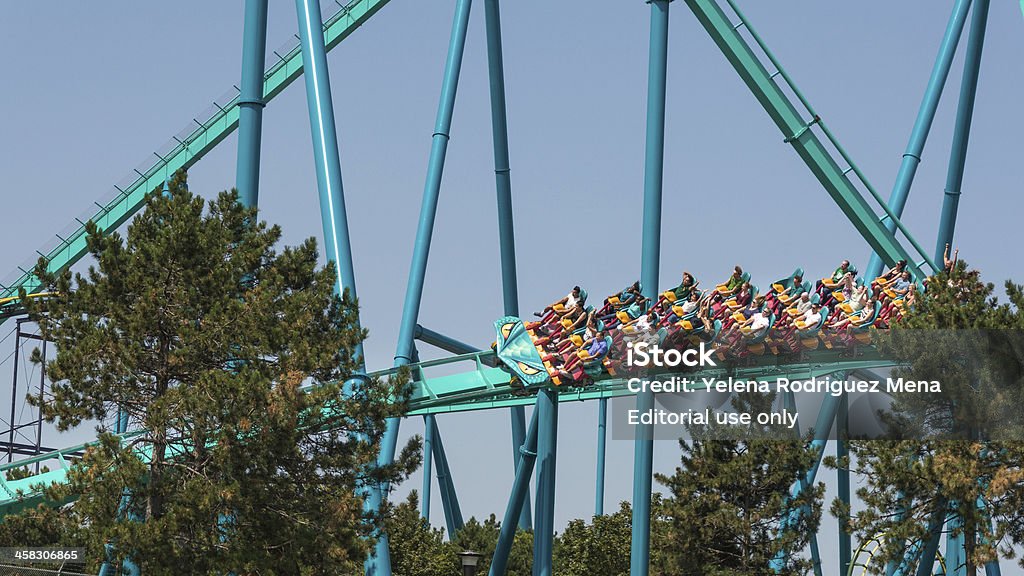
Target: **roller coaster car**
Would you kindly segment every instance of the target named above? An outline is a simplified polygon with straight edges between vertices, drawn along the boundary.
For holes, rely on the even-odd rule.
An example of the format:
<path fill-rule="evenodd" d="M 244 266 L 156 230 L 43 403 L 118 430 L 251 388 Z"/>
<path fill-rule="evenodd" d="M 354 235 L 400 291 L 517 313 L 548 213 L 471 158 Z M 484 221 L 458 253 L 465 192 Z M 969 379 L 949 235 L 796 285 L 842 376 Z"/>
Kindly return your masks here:
<path fill-rule="evenodd" d="M 838 281 L 833 281 L 831 277 L 821 278 L 821 282 L 824 287 L 829 290 L 834 290 L 841 283 Z M 851 263 L 847 269 L 847 273 L 853 273 L 857 272 L 857 268 Z"/>
<path fill-rule="evenodd" d="M 726 281 L 715 286 L 715 290 L 718 294 L 723 295 L 729 294 L 727 287 L 729 280 Z M 749 282 L 750 276 L 749 272 L 743 272 L 741 276 L 741 284 L 744 283 Z"/>
<path fill-rule="evenodd" d="M 496 341 L 493 347 L 499 360 L 506 370 L 513 374 L 523 386 L 534 386 L 546 383 L 549 379 L 550 375 L 541 356 L 541 351 L 537 347 L 532 337 L 520 319 L 512 316 L 506 316 L 495 321 Z"/>
<path fill-rule="evenodd" d="M 749 355 L 764 355 L 767 350 L 765 342 L 768 335 L 774 326 L 776 321 L 776 316 L 772 313 L 769 317 L 769 325 L 758 334 L 748 338 L 749 329 L 744 328 L 740 330 L 744 330 L 745 346 L 742 351 L 741 357 Z"/>
<path fill-rule="evenodd" d="M 628 298 L 629 292 L 633 285 L 631 285 L 623 290 L 618 294 L 611 296 L 607 299 L 609 304 L 617 309 L 623 306 L 623 301 Z M 642 291 L 642 284 L 637 283 L 638 288 Z"/>
<path fill-rule="evenodd" d="M 787 337 L 771 337 L 765 341 L 773 354 L 792 353 L 817 349 L 820 343 L 818 335 L 829 315 L 829 307 L 822 307 L 819 311 L 821 318 L 814 326 L 796 326 L 796 330 Z"/>
<path fill-rule="evenodd" d="M 822 336 L 822 340 L 828 350 L 837 347 L 856 348 L 857 346 L 870 344 L 872 339 L 870 331 L 874 324 L 882 308 L 882 303 L 875 301 L 874 308 L 869 316 L 863 319 L 854 319 L 849 325 L 849 330 L 841 329 L 838 331 L 823 331 Z"/>
<path fill-rule="evenodd" d="M 784 291 L 792 287 L 796 277 L 798 276 L 802 278 L 804 273 L 803 268 L 797 268 L 790 276 L 772 283 L 770 293 L 775 294 L 780 294 Z"/>
<path fill-rule="evenodd" d="M 739 304 L 736 297 L 733 297 L 725 301 L 725 306 L 730 312 L 734 312 L 744 307 L 743 305 Z M 751 284 L 751 301 L 758 296 L 759 290 L 758 285 Z"/>

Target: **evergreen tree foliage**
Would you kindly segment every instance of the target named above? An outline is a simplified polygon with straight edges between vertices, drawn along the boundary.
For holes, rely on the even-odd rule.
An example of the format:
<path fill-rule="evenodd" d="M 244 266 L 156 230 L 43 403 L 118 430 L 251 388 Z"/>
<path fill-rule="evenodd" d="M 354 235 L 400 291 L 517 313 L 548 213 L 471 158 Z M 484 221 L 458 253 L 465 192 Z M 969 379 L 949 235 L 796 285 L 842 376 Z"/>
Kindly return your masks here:
<path fill-rule="evenodd" d="M 428 520 L 420 515 L 418 494 L 414 489 L 405 501 L 393 507 L 385 523 L 385 530 L 389 537 L 390 555 L 393 576 L 450 576 L 455 573 L 452 568 L 457 559 L 453 545 L 444 540 L 444 529 L 432 528 Z"/>
<path fill-rule="evenodd" d="M 556 576 L 627 576 L 630 572 L 630 562 L 632 527 L 632 511 L 629 502 L 621 502 L 618 510 L 611 514 L 593 516 L 589 525 L 582 518 L 570 521 L 564 532 L 556 538 L 554 550 L 554 572 Z M 652 537 L 652 556 L 657 556 L 660 539 Z M 660 497 L 655 493 L 651 510 L 660 509 Z M 652 517 L 652 533 L 657 533 L 657 519 Z M 652 565 L 657 566 L 657 560 L 652 558 Z M 651 573 L 658 574 L 656 569 Z"/>
<path fill-rule="evenodd" d="M 355 351 L 367 334 L 357 327 L 357 303 L 336 293 L 334 265 L 318 268 L 315 241 L 278 250 L 281 229 L 257 220 L 255 209 L 242 208 L 234 191 L 222 193 L 208 204 L 188 191 L 184 172 L 170 182 L 170 195 L 151 194 L 145 211 L 134 219 L 125 234 L 101 235 L 95 225 L 88 223 L 88 249 L 96 263 L 84 274 L 47 274 L 43 260 L 35 271 L 58 297 L 27 304 L 44 337 L 56 344 L 57 355 L 46 367 L 53 384 L 47 395 L 31 399 L 61 431 L 86 422 L 98 422 L 99 440 L 69 471 L 66 484 L 50 488 L 47 495 L 56 501 L 78 498 L 56 514 L 69 538 L 87 546 L 90 559 L 103 559 L 108 543 L 117 564 L 129 556 L 147 574 L 332 574 L 356 571 L 370 551 L 383 519 L 365 513 L 362 487 L 404 479 L 418 463 L 418 438 L 405 445 L 392 467 L 374 467 L 387 418 L 400 415 L 408 398 L 404 379 L 368 381 L 345 391 L 343 383 L 361 366 Z M 110 432 L 119 410 L 127 416 L 131 432 L 121 438 Z"/>
<path fill-rule="evenodd" d="M 819 525 L 823 483 L 809 486 L 794 497 L 791 488 L 804 478 L 815 461 L 816 451 L 783 427 L 755 425 L 725 429 L 717 424 L 689 427 L 690 441 L 680 438 L 681 464 L 671 476 L 657 474 L 655 478 L 669 490 L 663 509 L 667 533 L 661 542 L 664 574 L 695 576 L 786 575 L 805 574 L 811 563 L 801 554 Z M 734 396 L 733 405 L 737 411 L 753 413 L 770 411 L 774 395 L 750 393 Z M 780 564 L 774 570 L 771 565 L 776 558 Z"/>
<path fill-rule="evenodd" d="M 926 294 L 886 335 L 879 335 L 879 349 L 902 362 L 892 377 L 940 382 L 941 392 L 903 392 L 895 394 L 890 412 L 885 415 L 894 440 L 851 441 L 851 459 L 832 464 L 850 468 L 865 481 L 858 494 L 865 507 L 851 516 L 849 508 L 836 500 L 832 512 L 842 519 L 850 518 L 850 529 L 862 539 L 880 538 L 882 552 L 875 555 L 872 570 L 882 572 L 886 563 L 901 564 L 911 572 L 920 564 L 924 544 L 942 529 L 942 520 L 950 520 L 946 529 L 964 537 L 967 574 L 973 576 L 981 565 L 998 557 L 1014 557 L 1013 546 L 1024 542 L 1024 434 L 1020 409 L 1024 395 L 1024 313 L 1024 291 L 1009 280 L 1005 285 L 1010 302 L 1001 304 L 993 295 L 994 285 L 981 282 L 980 275 L 961 260 L 954 268 L 931 279 Z"/>

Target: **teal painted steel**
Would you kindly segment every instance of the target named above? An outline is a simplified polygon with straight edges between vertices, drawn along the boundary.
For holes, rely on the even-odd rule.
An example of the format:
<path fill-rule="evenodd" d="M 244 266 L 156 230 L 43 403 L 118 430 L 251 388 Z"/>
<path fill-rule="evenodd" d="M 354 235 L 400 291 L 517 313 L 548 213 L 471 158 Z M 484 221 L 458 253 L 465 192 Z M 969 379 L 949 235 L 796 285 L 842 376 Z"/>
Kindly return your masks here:
<path fill-rule="evenodd" d="M 146 195 L 160 186 L 178 169 L 189 168 L 238 127 L 239 110 L 236 97 L 222 103 L 215 103 L 215 110 L 209 117 L 192 120 L 187 127 L 172 140 L 161 154 L 154 153 L 155 159 L 146 167 L 135 170 L 132 182 L 117 188 L 117 196 L 103 206 L 90 218 L 103 233 L 114 230 L 129 219 L 144 205 Z M 324 39 L 328 50 L 340 43 L 391 0 L 353 0 L 331 17 L 324 25 Z M 264 100 L 269 101 L 282 91 L 304 72 L 300 46 L 296 46 L 284 55 L 276 55 L 279 59 L 268 68 L 264 76 Z M 53 271 L 63 270 L 75 263 L 87 252 L 84 222 L 78 221 L 82 225 L 69 235 L 61 238 L 55 247 L 40 250 L 50 262 L 49 269 Z M 17 295 L 20 287 L 32 294 L 40 286 L 30 269 L 21 269 L 22 274 L 11 283 L 0 288 L 0 298 Z"/>
<path fill-rule="evenodd" d="M 845 395 L 840 399 L 836 420 L 837 433 L 836 456 L 840 461 L 849 457 L 849 447 L 848 443 L 849 433 L 849 399 Z M 848 572 L 852 557 L 852 535 L 844 530 L 840 522 L 839 529 L 838 558 L 839 562 L 839 574 L 845 576 Z M 848 466 L 837 469 L 837 496 L 841 502 L 849 506 L 851 502 L 850 468 Z"/>
<path fill-rule="evenodd" d="M 413 373 L 417 379 L 413 384 L 411 404 L 406 416 L 412 416 L 510 408 L 535 404 L 536 396 L 515 396 L 509 386 L 509 373 L 486 365 L 485 361 L 494 354 L 487 351 L 416 363 Z M 862 349 L 863 355 L 855 360 L 843 357 L 839 351 L 819 350 L 807 354 L 805 360 L 780 365 L 777 359 L 765 357 L 749 365 L 711 369 L 696 374 L 695 378 L 711 377 L 716 378 L 758 379 L 779 377 L 807 379 L 835 373 L 893 366 L 892 361 L 879 355 L 872 349 Z M 20 460 L 10 464 L 0 465 L 0 517 L 40 503 L 41 495 L 32 488 L 36 485 L 64 481 L 70 455 L 81 452 L 93 443 L 85 443 Z M 624 378 L 606 378 L 586 388 L 558 389 L 558 402 L 577 402 L 633 396 Z M 3 471 L 34 464 L 46 463 L 55 469 L 18 480 L 4 480 Z M 370 373 L 370 378 L 381 378 L 395 375 L 397 367 Z M 136 429 L 121 436 L 128 441 L 144 433 Z M 427 373 L 435 370 L 446 373 L 441 376 L 431 376 Z"/>
<path fill-rule="evenodd" d="M 434 459 L 436 463 L 440 491 L 449 538 L 463 528 L 464 522 L 454 485 L 454 481 L 444 448 L 442 438 L 434 416 L 428 416 L 429 424 L 433 430 L 433 438 L 432 447 Z"/>
<path fill-rule="evenodd" d="M 852 172 L 865 182 L 862 173 L 851 164 L 848 170 L 841 168 L 829 150 L 809 126 L 820 126 L 831 144 L 835 142 L 817 115 L 805 120 L 796 107 L 755 54 L 738 30 L 745 27 L 753 33 L 748 21 L 733 25 L 716 0 L 684 0 L 759 102 L 783 133 L 786 142 L 790 143 L 818 180 L 869 245 L 889 263 L 905 259 L 915 277 L 923 277 L 922 263 L 937 269 L 929 254 L 918 246 L 917 251 L 922 257 L 916 261 L 888 229 L 883 226 L 874 210 L 847 175 Z M 897 223 L 911 242 L 915 243 L 902 227 L 902 223 Z M 839 150 L 840 157 L 845 158 L 845 153 Z"/>
<path fill-rule="evenodd" d="M 426 270 L 450 131 L 463 56 L 472 0 L 457 0 L 447 55 L 440 99 L 432 141 L 427 173 L 403 310 L 394 360 L 397 367 L 407 364 L 413 360 L 413 342 L 421 303 Z M 378 539 L 375 556 L 367 561 L 367 576 L 391 576 L 390 556 L 386 534 Z M 397 445 L 400 420 L 393 418 L 388 420 L 378 460 L 384 465 L 393 461 Z M 383 503 L 382 487 L 378 487 L 369 495 L 368 504 L 371 510 L 379 511 Z"/>
<path fill-rule="evenodd" d="M 952 244 L 965 166 L 985 35 L 990 4 L 990 0 L 975 0 L 965 56 L 952 144 L 934 257 L 936 261 L 941 261 L 947 244 Z"/>
<path fill-rule="evenodd" d="M 305 82 L 322 222 L 324 237 L 324 250 L 327 260 L 334 263 L 336 289 L 340 297 L 347 291 L 354 300 L 357 296 L 345 203 L 329 72 L 326 57 L 326 49 L 322 35 L 318 31 L 322 29 L 319 0 L 296 0 L 303 61 L 307 67 Z M 361 345 L 357 346 L 356 357 L 362 357 Z"/>
<path fill-rule="evenodd" d="M 424 436 L 422 450 L 422 454 L 423 462 L 422 467 L 421 502 L 421 516 L 429 521 L 430 515 L 430 508 L 432 493 L 432 452 L 434 429 L 432 424 L 433 420 L 433 415 L 424 415 L 423 419 L 424 423 Z"/>
<path fill-rule="evenodd" d="M 954 532 L 958 530 L 962 530 L 963 522 L 959 514 L 955 513 L 947 522 L 945 563 L 946 569 L 945 576 L 965 576 L 966 570 L 964 552 L 964 537 L 962 532 L 955 534 Z M 952 502 L 954 508 L 958 503 Z"/>
<path fill-rule="evenodd" d="M 922 102 L 889 199 L 888 206 L 897 217 L 902 216 L 909 194 L 937 108 L 971 4 L 971 0 L 956 0 Z M 878 254 L 873 254 L 865 271 L 865 278 L 872 279 L 878 276 L 882 270 L 882 262 Z M 883 223 L 890 232 L 894 231 L 896 224 L 883 217 Z"/>
<path fill-rule="evenodd" d="M 558 418 L 558 392 L 549 386 L 539 392 L 536 402 L 538 427 L 536 486 L 536 503 L 534 527 L 533 576 L 553 576 L 553 540 L 555 529 L 555 520 L 554 516 L 556 475 Z"/>
<path fill-rule="evenodd" d="M 519 316 L 515 247 L 507 124 L 499 0 L 484 0 L 492 126 L 492 133 L 495 171 L 503 302 L 505 315 Z M 519 462 L 518 452 L 525 439 L 525 413 L 523 407 L 513 407 L 510 412 L 514 469 Z M 529 496 L 518 521 L 523 530 L 532 527 Z"/>
<path fill-rule="evenodd" d="M 667 61 L 669 30 L 669 0 L 651 0 L 649 43 L 643 209 L 641 257 L 641 280 L 644 296 L 653 302 L 658 298 L 657 288 L 660 283 L 660 260 L 666 93 Z M 634 450 L 634 467 L 632 505 L 632 526 L 630 568 L 630 576 L 648 576 L 650 561 L 650 528 L 653 464 L 653 423 L 637 426 Z M 637 395 L 637 410 L 642 414 L 654 408 L 654 394 L 649 389 Z"/>
<path fill-rule="evenodd" d="M 239 136 L 236 175 L 236 187 L 243 205 L 249 207 L 258 206 L 258 200 L 262 123 L 262 112 L 265 105 L 263 97 L 263 76 L 265 64 L 268 0 L 246 0 L 244 14 L 242 68 L 239 101 Z"/>
<path fill-rule="evenodd" d="M 600 398 L 598 404 L 597 458 L 595 489 L 595 515 L 604 515 L 604 510 L 605 481 L 606 465 L 605 461 L 606 455 L 607 429 L 607 398 Z"/>
<path fill-rule="evenodd" d="M 515 478 L 506 509 L 501 525 L 498 539 L 489 570 L 489 576 L 505 576 L 508 558 L 513 544 L 516 531 L 516 519 L 521 517 L 521 511 L 528 501 L 530 481 L 532 475 L 537 454 L 538 418 L 538 410 L 534 409 L 528 431 L 524 438 L 524 442 L 519 451 L 520 456 L 516 469 Z"/>

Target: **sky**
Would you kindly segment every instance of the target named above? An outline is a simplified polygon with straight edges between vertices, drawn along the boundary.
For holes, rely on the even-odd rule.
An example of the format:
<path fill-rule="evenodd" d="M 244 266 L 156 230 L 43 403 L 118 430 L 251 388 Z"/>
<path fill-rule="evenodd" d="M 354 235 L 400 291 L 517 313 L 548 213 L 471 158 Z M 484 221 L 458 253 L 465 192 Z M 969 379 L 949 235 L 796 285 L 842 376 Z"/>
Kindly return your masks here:
<path fill-rule="evenodd" d="M 3 205 L 0 223 L 0 277 L 35 257 L 33 252 L 80 215 L 240 78 L 243 1 L 182 0 L 172 3 L 109 0 L 102 2 L 9 3 L 0 22 L 0 53 L 7 54 L 0 154 Z M 574 283 L 603 298 L 639 277 L 649 6 L 640 0 L 593 0 L 587 3 L 523 1 L 502 3 L 502 18 L 520 303 L 524 316 L 561 297 Z M 661 285 L 673 286 L 684 268 L 708 285 L 724 279 L 738 263 L 763 285 L 802 266 L 811 278 L 824 276 L 846 257 L 863 269 L 870 252 L 682 2 L 671 3 Z M 365 351 L 370 369 L 391 366 L 455 2 L 394 0 L 330 54 L 329 62 L 362 323 L 371 331 Z M 826 2 L 749 0 L 739 3 L 770 48 L 883 197 L 892 186 L 953 2 L 949 0 Z M 480 1 L 473 8 L 419 323 L 477 346 L 493 341 L 493 322 L 502 312 L 483 11 Z M 955 241 L 960 253 L 990 281 L 1022 280 L 1022 256 L 1012 237 L 1024 208 L 1021 156 L 1024 20 L 1017 2 L 996 1 L 992 5 Z M 260 209 L 263 217 L 282 226 L 286 244 L 322 237 L 304 87 L 297 81 L 265 108 Z M 438 418 L 465 516 L 503 512 L 513 474 L 508 418 L 504 413 L 478 412 Z M 556 525 L 592 514 L 597 405 L 568 403 L 560 407 Z M 959 51 L 906 210 L 904 222 L 929 252 L 935 241 L 964 50 Z M 190 189 L 208 197 L 234 185 L 236 138 L 232 135 L 190 171 Z M 606 509 L 631 496 L 633 443 L 609 441 Z M 270 5 L 268 47 L 290 43 L 298 25 L 292 2 L 273 1 Z M 671 473 L 680 456 L 674 442 L 655 446 L 655 470 Z M 47 436 L 48 445 L 80 442 L 80 436 Z M 422 433 L 422 421 L 407 419 L 402 434 Z M 441 355 L 421 344 L 424 358 Z M 438 504 L 431 520 L 443 524 Z M 420 484 L 415 476 L 399 492 Z"/>

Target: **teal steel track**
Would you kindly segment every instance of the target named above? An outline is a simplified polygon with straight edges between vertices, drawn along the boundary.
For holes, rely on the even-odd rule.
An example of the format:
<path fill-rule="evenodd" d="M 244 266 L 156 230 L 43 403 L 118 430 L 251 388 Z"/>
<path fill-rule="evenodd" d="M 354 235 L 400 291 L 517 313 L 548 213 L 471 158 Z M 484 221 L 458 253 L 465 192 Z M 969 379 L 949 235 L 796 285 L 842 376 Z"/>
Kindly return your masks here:
<path fill-rule="evenodd" d="M 785 142 L 791 145 L 849 220 L 877 254 L 889 265 L 904 259 L 917 279 L 930 274 L 921 267 L 928 265 L 931 271 L 939 271 L 937 266 L 904 226 L 834 138 L 819 116 L 800 92 L 732 1 L 727 0 L 739 22 L 733 22 L 716 0 L 685 0 L 688 6 L 761 105 L 783 133 Z M 916 259 L 883 224 L 885 215 L 892 220 L 914 248 Z M 741 32 L 744 28 L 748 31 L 753 41 L 776 72 L 771 72 Z M 862 188 L 869 192 L 885 213 L 881 217 L 861 193 Z M 815 130 L 817 125 L 825 139 L 819 138 Z M 859 184 L 859 188 L 850 177 L 851 173 Z"/>
<path fill-rule="evenodd" d="M 494 352 L 482 351 L 409 365 L 415 373 L 423 376 L 412 384 L 413 392 L 407 416 L 488 410 L 531 405 L 536 402 L 536 390 L 527 395 L 517 395 L 509 385 L 509 373 L 489 365 Z M 819 350 L 807 353 L 795 360 L 788 361 L 772 356 L 759 357 L 753 362 L 741 365 L 722 366 L 689 375 L 697 377 L 731 377 L 743 379 L 760 379 L 781 377 L 806 378 L 846 371 L 879 368 L 893 365 L 891 361 L 878 355 L 873 348 L 862 348 L 856 358 L 845 357 L 843 352 L 835 350 Z M 34 506 L 44 500 L 38 485 L 65 482 L 67 469 L 74 454 L 79 454 L 92 443 L 86 443 L 43 454 L 0 466 L 0 517 Z M 606 377 L 585 388 L 557 388 L 558 403 L 577 402 L 635 395 L 627 386 L 627 379 Z M 43 462 L 59 468 L 17 480 L 3 480 L 5 471 Z M 370 377 L 387 377 L 396 374 L 397 368 L 373 372 Z M 137 431 L 122 435 L 126 441 L 137 436 L 142 432 Z M 442 374 L 430 377 L 430 372 Z"/>
<path fill-rule="evenodd" d="M 159 187 L 177 170 L 190 167 L 236 129 L 239 121 L 238 90 L 229 102 L 215 104 L 213 113 L 203 121 L 196 119 L 173 139 L 166 152 L 154 153 L 152 162 L 135 170 L 137 177 L 129 185 L 117 187 L 117 195 L 89 218 L 105 233 L 116 229 L 130 218 L 144 205 L 147 194 Z M 336 46 L 391 0 L 352 0 L 341 6 L 338 11 L 324 22 L 323 29 L 327 51 Z M 300 46 L 297 42 L 294 48 L 284 54 L 273 53 L 276 61 L 267 68 L 264 78 L 264 101 L 270 101 L 301 75 L 304 68 Z M 78 220 L 77 225 L 70 234 L 57 237 L 58 245 L 42 254 L 48 259 L 50 272 L 62 271 L 81 259 L 87 251 L 84 221 Z M 21 268 L 21 274 L 13 282 L 0 286 L 0 299 L 16 296 L 22 287 L 30 294 L 38 289 L 39 282 L 30 269 Z"/>

